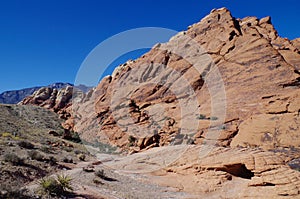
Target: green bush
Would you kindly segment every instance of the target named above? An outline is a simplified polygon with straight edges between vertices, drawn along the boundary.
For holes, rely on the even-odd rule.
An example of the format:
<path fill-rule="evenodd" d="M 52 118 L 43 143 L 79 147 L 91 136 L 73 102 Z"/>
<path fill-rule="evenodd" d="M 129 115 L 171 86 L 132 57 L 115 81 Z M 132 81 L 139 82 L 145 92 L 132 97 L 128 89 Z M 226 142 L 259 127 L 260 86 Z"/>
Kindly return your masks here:
<path fill-rule="evenodd" d="M 77 132 L 65 130 L 65 132 L 63 134 L 62 138 L 68 140 L 69 140 L 76 143 L 82 143 L 82 142 L 78 133 Z"/>
<path fill-rule="evenodd" d="M 128 145 L 129 147 L 134 146 L 135 142 L 136 142 L 136 138 L 134 136 L 130 135 L 128 138 L 128 143 L 129 141 Z"/>
<path fill-rule="evenodd" d="M 33 160 L 42 161 L 44 160 L 44 156 L 40 153 L 37 151 L 29 151 L 27 152 L 29 157 Z"/>
<path fill-rule="evenodd" d="M 40 151 L 44 152 L 45 153 L 52 153 L 51 148 L 51 147 L 43 145 L 40 149 Z"/>
<path fill-rule="evenodd" d="M 63 190 L 62 191 L 62 187 L 59 185 L 57 180 L 51 177 L 47 178 L 43 178 L 40 182 L 40 187 L 42 192 L 50 195 L 61 195 Z"/>
<path fill-rule="evenodd" d="M 106 176 L 104 172 L 104 170 L 98 170 L 95 172 L 95 176 L 96 176 L 102 179 L 105 178 L 106 178 Z"/>
<path fill-rule="evenodd" d="M 202 114 L 199 114 L 197 117 L 197 119 L 201 120 L 206 119 L 206 116 Z"/>
<path fill-rule="evenodd" d="M 4 161 L 9 162 L 16 166 L 19 166 L 24 164 L 24 160 L 16 155 L 15 153 L 7 153 L 9 154 L 5 154 L 4 157 Z"/>
<path fill-rule="evenodd" d="M 54 177 L 44 178 L 40 181 L 40 188 L 42 192 L 43 193 L 54 196 L 61 196 L 66 195 L 71 191 L 73 191 L 73 188 L 71 184 L 72 178 L 71 178 L 68 176 L 61 175 L 57 175 L 57 176 L 55 179 Z"/>
<path fill-rule="evenodd" d="M 66 175 L 57 175 L 57 180 L 59 184 L 62 188 L 64 192 L 71 191 L 73 191 L 73 187 L 71 185 L 72 178 Z"/>

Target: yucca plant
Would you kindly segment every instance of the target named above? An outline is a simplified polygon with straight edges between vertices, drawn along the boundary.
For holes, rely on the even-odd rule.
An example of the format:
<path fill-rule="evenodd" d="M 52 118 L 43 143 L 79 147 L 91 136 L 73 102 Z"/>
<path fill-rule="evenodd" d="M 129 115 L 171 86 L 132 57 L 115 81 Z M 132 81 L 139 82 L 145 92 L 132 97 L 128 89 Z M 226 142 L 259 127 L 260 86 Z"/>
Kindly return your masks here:
<path fill-rule="evenodd" d="M 57 180 L 52 177 L 48 177 L 50 178 L 43 178 L 40 182 L 40 187 L 42 192 L 50 195 L 61 195 L 63 190 L 62 191 L 62 187 L 59 184 Z"/>
<path fill-rule="evenodd" d="M 59 196 L 64 195 L 71 191 L 73 191 L 73 188 L 71 184 L 72 178 L 66 175 L 57 175 L 56 178 L 51 177 L 47 178 L 43 178 L 40 182 L 40 186 L 42 193 L 45 193 L 51 195 Z"/>
<path fill-rule="evenodd" d="M 71 185 L 72 178 L 70 176 L 64 175 L 57 175 L 57 180 L 58 182 L 61 186 L 63 190 L 63 191 L 67 192 L 68 191 L 73 191 L 73 187 Z"/>

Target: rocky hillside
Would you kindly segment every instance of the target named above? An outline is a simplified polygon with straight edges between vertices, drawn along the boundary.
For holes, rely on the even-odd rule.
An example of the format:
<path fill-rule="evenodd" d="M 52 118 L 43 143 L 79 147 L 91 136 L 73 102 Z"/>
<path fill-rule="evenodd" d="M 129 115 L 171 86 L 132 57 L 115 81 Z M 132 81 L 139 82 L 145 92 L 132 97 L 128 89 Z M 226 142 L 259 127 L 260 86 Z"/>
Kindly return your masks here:
<path fill-rule="evenodd" d="M 34 104 L 58 111 L 63 110 L 68 113 L 66 124 L 71 128 L 80 133 L 82 138 L 90 141 L 105 142 L 119 147 L 124 151 L 137 154 L 112 163 L 111 167 L 134 171 L 147 170 L 160 184 L 176 188 L 177 190 L 195 194 L 195 198 L 207 197 L 218 198 L 222 196 L 230 198 L 274 198 L 284 196 L 292 198 L 299 196 L 300 192 L 299 180 L 300 174 L 288 166 L 299 161 L 300 131 L 300 39 L 290 40 L 280 37 L 272 25 L 270 17 L 259 19 L 255 17 L 247 17 L 243 19 L 235 19 L 227 9 L 223 8 L 213 11 L 200 21 L 172 38 L 166 43 L 156 45 L 147 53 L 138 59 L 118 67 L 111 76 L 105 77 L 96 88 L 74 100 L 69 109 L 59 105 L 57 100 L 51 100 L 51 92 L 46 91 L 39 94 L 49 93 L 44 97 L 36 98 L 36 94 L 24 100 L 22 104 Z M 300 168 L 295 163 L 293 169 Z"/>
<path fill-rule="evenodd" d="M 61 125 L 62 121 L 54 112 L 36 106 L 0 105 L 0 186 L 0 198 L 26 198 L 21 195 L 22 191 L 21 187 L 32 181 L 37 180 L 48 175 L 69 168 L 63 165 L 65 163 L 75 163 L 81 161 L 76 157 L 80 154 L 87 154 L 85 148 L 74 139 L 70 139 L 74 134 L 63 129 Z M 15 193 L 18 195 L 7 195 L 10 193 Z"/>
<path fill-rule="evenodd" d="M 0 94 L 0 103 L 5 104 L 16 104 L 18 103 L 26 97 L 31 95 L 36 91 L 42 87 L 33 87 L 31 88 L 27 88 L 19 90 L 10 91 L 6 91 Z M 46 86 L 48 87 L 58 89 L 59 89 L 63 88 L 67 86 L 71 86 L 71 84 L 67 83 L 56 83 Z"/>
<path fill-rule="evenodd" d="M 89 87 L 83 85 L 77 86 L 68 85 L 68 86 L 62 88 L 42 87 L 29 96 L 25 98 L 17 104 L 22 105 L 34 105 L 42 107 L 53 111 L 58 114 L 61 119 L 64 119 L 63 125 L 65 129 L 74 130 L 73 114 L 73 110 L 72 103 L 73 97 L 82 98 L 86 99 L 93 93 L 93 89 Z"/>

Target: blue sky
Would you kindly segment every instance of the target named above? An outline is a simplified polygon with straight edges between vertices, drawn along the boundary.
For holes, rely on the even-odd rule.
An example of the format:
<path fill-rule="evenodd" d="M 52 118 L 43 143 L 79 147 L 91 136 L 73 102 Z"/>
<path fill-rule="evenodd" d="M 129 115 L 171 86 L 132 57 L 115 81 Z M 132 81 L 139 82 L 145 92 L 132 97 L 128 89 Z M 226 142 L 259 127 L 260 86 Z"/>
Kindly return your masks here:
<path fill-rule="evenodd" d="M 46 85 L 56 82 L 74 82 L 78 70 L 87 55 L 102 41 L 118 33 L 129 29 L 143 27 L 163 27 L 179 31 L 184 30 L 190 25 L 198 21 L 206 15 L 214 8 L 228 7 L 236 18 L 242 18 L 246 16 L 256 16 L 260 18 L 268 15 L 272 16 L 273 24 L 281 36 L 291 39 L 300 37 L 300 15 L 298 14 L 300 5 L 299 0 L 272 1 L 268 0 L 245 0 L 241 1 L 227 0 L 186 0 L 182 1 L 170 0 L 94 0 L 8 0 L 1 0 L 0 5 L 0 64 L 1 68 L 0 91 L 11 90 L 40 85 Z M 131 57 L 135 58 L 140 53 L 135 52 L 116 60 L 115 65 Z"/>

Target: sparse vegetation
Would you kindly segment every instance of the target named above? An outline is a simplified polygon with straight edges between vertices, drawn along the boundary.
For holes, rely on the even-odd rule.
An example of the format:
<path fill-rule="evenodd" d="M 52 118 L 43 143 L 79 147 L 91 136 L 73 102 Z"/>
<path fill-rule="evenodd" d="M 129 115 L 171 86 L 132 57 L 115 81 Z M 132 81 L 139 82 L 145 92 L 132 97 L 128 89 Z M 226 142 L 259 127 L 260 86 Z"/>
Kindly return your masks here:
<path fill-rule="evenodd" d="M 128 145 L 129 147 L 134 146 L 135 142 L 136 142 L 136 138 L 131 135 L 128 137 L 128 143 L 129 141 Z"/>
<path fill-rule="evenodd" d="M 104 170 L 98 170 L 95 172 L 95 176 L 99 177 L 99 178 L 103 179 L 107 178 L 105 174 Z"/>
<path fill-rule="evenodd" d="M 118 181 L 116 179 L 108 177 L 105 173 L 103 169 L 95 171 L 95 173 L 94 173 L 96 177 L 100 177 L 98 178 L 102 179 L 106 181 Z"/>
<path fill-rule="evenodd" d="M 224 124 L 220 126 L 221 131 L 222 130 L 225 130 L 226 129 L 226 125 Z"/>
<path fill-rule="evenodd" d="M 78 159 L 82 161 L 85 161 L 86 155 L 84 154 L 78 154 Z"/>
<path fill-rule="evenodd" d="M 34 149 L 34 145 L 30 142 L 26 141 L 21 141 L 19 143 L 18 141 L 18 145 L 22 148 L 29 149 Z"/>
<path fill-rule="evenodd" d="M 44 156 L 40 153 L 37 151 L 28 151 L 27 153 L 29 157 L 33 160 L 42 161 L 44 160 Z"/>
<path fill-rule="evenodd" d="M 102 181 L 96 178 L 94 178 L 93 181 L 93 183 L 98 184 L 96 185 L 103 184 L 104 184 Z"/>
<path fill-rule="evenodd" d="M 73 163 L 73 159 L 70 157 L 64 157 L 62 161 L 66 163 Z"/>
<path fill-rule="evenodd" d="M 90 145 L 99 149 L 98 153 L 114 154 L 118 154 L 118 152 L 116 152 L 118 148 L 114 146 L 101 142 L 100 142 L 97 140 L 96 140 L 93 142 L 88 142 L 84 140 L 83 139 L 83 144 L 88 145 Z"/>
<path fill-rule="evenodd" d="M 57 164 L 57 160 L 54 156 L 50 156 L 49 159 L 50 166 L 51 164 L 52 166 Z"/>
<path fill-rule="evenodd" d="M 40 185 L 41 191 L 43 194 L 56 195 L 60 194 L 62 191 L 61 186 L 59 186 L 58 181 L 55 179 L 51 177 L 47 178 L 43 178 L 40 182 Z"/>
<path fill-rule="evenodd" d="M 40 149 L 42 152 L 47 153 L 51 153 L 51 148 L 48 146 L 43 145 Z"/>
<path fill-rule="evenodd" d="M 12 134 L 8 132 L 4 132 L 3 134 L 2 132 L 2 137 L 11 137 L 12 135 Z"/>
<path fill-rule="evenodd" d="M 218 117 L 214 116 L 208 117 L 207 116 L 203 114 L 199 114 L 198 116 L 197 114 L 197 119 L 202 120 L 218 120 Z"/>
<path fill-rule="evenodd" d="M 47 175 L 52 174 L 64 168 L 64 167 L 57 164 L 57 160 L 71 162 L 77 159 L 77 154 L 75 154 L 75 149 L 78 153 L 88 155 L 85 148 L 80 144 L 70 142 L 65 140 L 58 136 L 49 135 L 49 131 L 54 131 L 61 135 L 63 135 L 64 130 L 60 124 L 64 121 L 60 119 L 57 114 L 48 110 L 34 106 L 4 105 L 0 105 L 0 141 L 1 149 L 0 158 L 1 164 L 0 185 L 6 185 L 12 187 L 11 189 L 5 189 L 0 187 L 0 198 L 23 198 L 22 193 L 18 190 L 25 185 L 33 181 L 38 180 Z M 58 143 L 58 146 L 52 146 Z M 67 157 L 65 161 L 63 157 Z M 15 191 L 13 187 L 17 188 Z M 53 178 L 57 181 L 56 177 Z"/>
<path fill-rule="evenodd" d="M 78 133 L 77 132 L 65 130 L 65 131 L 62 138 L 68 140 L 69 140 L 76 143 L 80 143 L 82 142 Z"/>
<path fill-rule="evenodd" d="M 57 180 L 59 184 L 62 188 L 64 192 L 71 191 L 73 191 L 73 187 L 71 185 L 72 178 L 66 175 L 57 175 Z"/>
<path fill-rule="evenodd" d="M 5 161 L 11 163 L 11 164 L 16 166 L 20 166 L 24 164 L 24 160 L 18 156 L 14 153 L 7 153 L 6 155 L 5 153 L 4 160 Z"/>
<path fill-rule="evenodd" d="M 56 178 L 52 177 L 44 178 L 39 183 L 42 194 L 47 194 L 53 196 L 63 196 L 68 194 L 69 192 L 73 191 L 73 188 L 71 184 L 72 178 L 66 175 L 57 175 Z"/>
<path fill-rule="evenodd" d="M 202 120 L 206 119 L 206 116 L 203 114 L 199 114 L 197 117 L 197 119 Z"/>
<path fill-rule="evenodd" d="M 28 199 L 32 198 L 29 194 L 27 189 L 23 188 L 10 186 L 6 184 L 0 184 L 0 198 L 7 199 L 16 199 L 14 198 L 23 199 Z"/>

